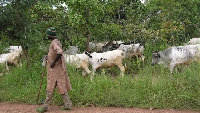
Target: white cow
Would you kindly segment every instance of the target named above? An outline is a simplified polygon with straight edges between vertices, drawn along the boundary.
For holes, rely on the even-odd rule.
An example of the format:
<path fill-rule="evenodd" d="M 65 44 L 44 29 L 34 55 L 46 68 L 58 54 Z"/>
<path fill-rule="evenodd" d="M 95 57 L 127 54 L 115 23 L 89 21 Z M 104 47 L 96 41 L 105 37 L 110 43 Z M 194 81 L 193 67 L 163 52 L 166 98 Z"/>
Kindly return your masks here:
<path fill-rule="evenodd" d="M 152 60 L 152 65 L 158 64 L 162 64 L 166 67 L 170 68 L 170 73 L 172 74 L 174 70 L 174 68 L 178 66 L 179 65 L 184 64 L 188 64 L 194 61 L 199 61 L 200 59 L 200 45 L 185 45 L 187 46 L 183 46 L 171 47 L 166 49 L 162 51 L 156 52 L 153 53 Z"/>
<path fill-rule="evenodd" d="M 145 56 L 144 58 L 143 54 L 144 50 L 144 46 L 142 44 L 138 43 L 134 44 L 132 44 L 126 45 L 122 44 L 118 47 L 120 48 L 117 48 L 117 50 L 121 50 L 126 54 L 124 55 L 128 58 L 131 58 L 135 56 L 135 57 L 139 58 L 137 57 L 140 57 L 144 63 Z"/>
<path fill-rule="evenodd" d="M 113 44 L 120 44 L 124 43 L 124 42 L 120 40 L 118 41 L 112 41 Z"/>
<path fill-rule="evenodd" d="M 86 56 L 87 54 L 89 58 L 89 63 L 91 64 L 92 68 L 92 73 L 91 80 L 92 80 L 95 73 L 96 69 L 101 68 L 109 68 L 114 66 L 118 66 L 119 67 L 121 71 L 120 75 L 123 77 L 124 76 L 125 68 L 122 64 L 122 60 L 123 60 L 125 56 L 123 51 L 121 50 L 112 50 L 114 51 L 109 51 L 101 53 L 96 53 L 96 52 L 89 54 L 91 53 L 85 52 Z"/>
<path fill-rule="evenodd" d="M 69 55 L 74 55 L 78 53 L 78 50 L 77 46 L 69 46 L 67 50 L 66 49 L 66 54 Z"/>
<path fill-rule="evenodd" d="M 84 76 L 90 74 L 91 72 L 89 69 L 89 65 L 88 56 L 84 54 L 82 54 L 68 55 L 64 54 L 64 57 L 67 64 L 73 65 L 77 68 L 81 68 L 82 70 L 82 75 Z"/>
<path fill-rule="evenodd" d="M 96 51 L 97 47 L 96 43 L 92 42 L 89 42 L 89 51 L 92 52 Z"/>
<path fill-rule="evenodd" d="M 21 59 L 21 52 L 19 51 L 15 51 L 10 53 L 5 54 L 1 54 L 0 57 L 0 62 L 1 64 L 5 64 L 6 65 L 6 69 L 9 70 L 8 65 L 8 64 L 12 64 L 18 67 L 21 66 L 22 66 Z"/>
<path fill-rule="evenodd" d="M 9 69 L 7 64 L 8 54 L 1 54 L 0 57 L 0 64 L 1 64 L 6 66 L 6 70 L 10 70 Z"/>
<path fill-rule="evenodd" d="M 103 43 L 97 43 L 89 42 L 89 52 L 102 52 L 103 51 L 102 48 L 104 45 Z"/>
<path fill-rule="evenodd" d="M 96 45 L 97 49 L 96 47 L 96 52 L 103 52 L 102 47 L 105 45 L 102 43 L 97 43 Z"/>
<path fill-rule="evenodd" d="M 111 41 L 105 42 L 105 44 L 102 48 L 102 50 L 103 52 L 115 50 L 118 48 L 119 48 L 120 45 L 124 43 L 124 41 L 123 43 L 120 39 L 119 41 Z"/>
<path fill-rule="evenodd" d="M 182 47 L 184 47 L 188 50 L 189 50 L 190 53 L 192 58 L 192 61 L 196 61 L 199 62 L 200 60 L 200 44 L 195 44 L 197 45 L 187 45 Z"/>
<path fill-rule="evenodd" d="M 89 65 L 88 56 L 84 54 L 80 54 L 70 55 L 64 54 L 65 62 L 67 65 L 71 65 L 76 67 L 77 68 L 81 68 L 82 70 L 82 76 L 84 76 L 90 74 L 91 72 L 89 69 Z M 46 62 L 48 57 L 47 55 L 44 55 L 42 59 L 42 66 L 46 66 Z"/>
<path fill-rule="evenodd" d="M 5 50 L 10 52 L 14 52 L 17 51 L 22 52 L 22 47 L 20 46 L 11 46 L 5 49 Z"/>
<path fill-rule="evenodd" d="M 16 66 L 22 66 L 21 58 L 23 53 L 22 48 L 22 46 L 9 46 L 9 47 L 4 50 L 6 50 L 10 52 L 9 54 L 8 52 L 8 57 L 7 62 L 10 64 L 14 64 Z"/>
<path fill-rule="evenodd" d="M 21 51 L 13 51 L 15 52 L 8 53 L 7 63 L 9 64 L 13 64 L 18 67 L 21 66 L 22 66 L 21 57 L 22 53 L 21 55 Z"/>
<path fill-rule="evenodd" d="M 187 43 L 190 45 L 200 44 L 200 38 L 194 38 L 190 39 L 191 40 Z"/>

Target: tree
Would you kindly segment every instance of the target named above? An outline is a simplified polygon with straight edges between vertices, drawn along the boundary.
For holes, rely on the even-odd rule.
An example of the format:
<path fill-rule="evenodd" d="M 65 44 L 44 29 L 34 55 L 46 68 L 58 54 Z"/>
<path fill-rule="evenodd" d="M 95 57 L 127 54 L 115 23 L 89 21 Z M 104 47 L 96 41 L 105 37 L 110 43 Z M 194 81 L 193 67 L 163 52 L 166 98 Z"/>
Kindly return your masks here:
<path fill-rule="evenodd" d="M 151 29 L 158 30 L 160 34 L 159 38 L 166 39 L 169 44 L 174 45 L 179 44 L 184 41 L 189 40 L 187 39 L 193 37 L 198 36 L 199 29 L 198 31 L 199 23 L 199 1 L 197 0 L 192 0 L 194 1 L 188 0 L 183 0 L 185 1 L 179 0 L 175 0 L 177 1 L 171 0 L 161 0 L 163 1 L 157 0 L 149 0 L 147 4 L 146 5 L 147 9 L 146 14 L 146 28 Z"/>
<path fill-rule="evenodd" d="M 7 41 L 9 44 L 10 45 L 22 45 L 22 47 L 24 51 L 26 57 L 29 62 L 29 58 L 27 53 L 28 49 L 28 47 L 30 44 L 27 38 L 27 29 L 29 26 L 31 22 L 31 21 L 29 18 L 29 13 L 30 15 L 29 9 L 33 8 L 32 7 L 36 2 L 36 0 L 32 0 L 26 1 L 28 0 L 23 1 L 19 0 L 13 0 L 7 1 L 11 2 L 1 8 L 2 12 L 1 13 L 1 17 L 2 17 L 0 22 L 1 33 L 5 35 L 9 38 Z"/>
<path fill-rule="evenodd" d="M 91 38 L 92 29 L 95 29 L 95 26 L 99 24 L 98 23 L 99 19 L 103 13 L 103 7 L 98 0 L 72 0 L 70 1 L 66 1 L 66 3 L 69 8 L 68 12 L 69 14 L 69 23 L 70 27 L 77 29 L 79 33 L 81 33 L 83 37 L 86 37 L 86 43 L 85 47 L 88 52 L 89 48 L 88 45 Z"/>

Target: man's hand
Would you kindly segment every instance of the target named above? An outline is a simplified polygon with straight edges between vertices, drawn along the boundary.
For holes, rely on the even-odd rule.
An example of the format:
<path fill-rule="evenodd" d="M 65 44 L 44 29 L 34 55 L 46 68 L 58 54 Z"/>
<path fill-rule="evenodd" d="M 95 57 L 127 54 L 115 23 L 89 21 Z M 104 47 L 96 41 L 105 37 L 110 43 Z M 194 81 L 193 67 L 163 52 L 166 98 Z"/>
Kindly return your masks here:
<path fill-rule="evenodd" d="M 56 62 L 61 58 L 62 54 L 57 54 L 57 56 L 55 60 L 51 65 L 51 66 L 49 67 L 54 68 Z"/>
<path fill-rule="evenodd" d="M 51 66 L 51 68 L 54 68 L 55 64 L 56 63 L 52 63 Z"/>

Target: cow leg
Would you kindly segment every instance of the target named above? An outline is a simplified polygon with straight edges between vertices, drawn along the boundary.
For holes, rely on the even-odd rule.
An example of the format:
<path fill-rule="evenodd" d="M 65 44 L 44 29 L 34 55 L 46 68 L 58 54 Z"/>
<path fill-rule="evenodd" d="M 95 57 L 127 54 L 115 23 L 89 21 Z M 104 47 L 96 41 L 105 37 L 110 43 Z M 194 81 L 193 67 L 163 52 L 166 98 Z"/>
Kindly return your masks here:
<path fill-rule="evenodd" d="M 172 76 L 175 66 L 175 64 L 172 63 L 170 66 L 170 72 Z"/>
<path fill-rule="evenodd" d="M 124 77 L 122 76 L 124 76 L 125 68 L 125 67 L 121 65 L 122 66 L 117 66 L 119 67 L 121 72 L 120 71 L 120 76 Z"/>
<path fill-rule="evenodd" d="M 9 71 L 9 69 L 7 61 L 5 62 L 6 70 Z"/>
<path fill-rule="evenodd" d="M 87 74 L 85 70 L 82 70 L 82 75 L 84 78 Z"/>
<path fill-rule="evenodd" d="M 138 55 L 135 55 L 137 63 L 138 65 L 140 60 Z"/>
<path fill-rule="evenodd" d="M 144 62 L 145 58 L 144 55 L 141 55 L 141 58 L 144 66 Z"/>
<path fill-rule="evenodd" d="M 123 77 L 125 72 L 125 68 L 122 64 L 121 62 L 121 64 L 117 64 L 117 65 L 121 72 L 120 71 L 120 76 Z"/>
<path fill-rule="evenodd" d="M 19 66 L 22 66 L 22 61 L 20 56 L 19 61 Z"/>
<path fill-rule="evenodd" d="M 92 72 L 88 69 L 82 69 L 82 75 L 83 77 L 91 73 Z"/>
<path fill-rule="evenodd" d="M 97 68 L 93 67 L 92 69 L 92 73 L 90 77 L 91 82 L 92 81 L 94 77 L 94 75 L 96 71 Z"/>
<path fill-rule="evenodd" d="M 89 65 L 87 65 L 87 62 L 81 62 L 80 65 L 81 66 L 82 70 L 84 70 L 82 71 L 82 76 L 84 72 L 84 76 L 90 74 L 91 72 L 88 67 Z M 83 72 L 83 71 L 85 71 Z"/>
<path fill-rule="evenodd" d="M 118 69 L 119 68 L 121 72 L 120 71 L 120 76 L 123 77 L 125 72 L 125 68 L 122 64 L 122 59 L 120 60 L 121 59 L 116 59 L 118 60 L 114 61 L 114 63 L 117 67 L 118 65 Z"/>
<path fill-rule="evenodd" d="M 91 72 L 88 68 L 88 66 L 84 66 L 82 67 L 83 71 L 87 74 L 90 74 Z"/>
<path fill-rule="evenodd" d="M 19 67 L 19 65 L 17 61 L 14 61 L 15 66 Z"/>

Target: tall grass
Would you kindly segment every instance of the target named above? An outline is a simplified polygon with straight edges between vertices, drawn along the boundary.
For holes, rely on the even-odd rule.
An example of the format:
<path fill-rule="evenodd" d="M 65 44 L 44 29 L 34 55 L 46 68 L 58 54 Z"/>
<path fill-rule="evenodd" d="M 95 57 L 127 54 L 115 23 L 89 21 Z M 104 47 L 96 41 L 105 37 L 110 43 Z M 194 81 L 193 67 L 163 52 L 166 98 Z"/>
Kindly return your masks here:
<path fill-rule="evenodd" d="M 129 107 L 152 108 L 164 108 L 187 109 L 200 110 L 200 63 L 193 63 L 187 66 L 180 67 L 180 71 L 175 71 L 174 75 L 170 75 L 169 70 L 161 65 L 154 66 L 154 67 L 150 65 L 151 59 L 151 54 L 154 49 L 156 49 L 151 47 L 146 47 L 145 52 L 145 62 L 144 64 L 138 60 L 130 59 L 125 60 L 124 62 L 127 66 L 126 72 L 124 77 L 119 77 L 120 72 L 118 68 L 114 67 L 109 70 L 107 69 L 102 69 L 97 71 L 93 81 L 90 81 L 90 76 L 82 77 L 80 70 L 68 65 L 67 68 L 73 90 L 69 92 L 70 97 L 72 101 L 74 106 L 110 106 Z M 43 69 L 40 62 L 37 59 L 32 65 L 28 71 L 26 62 L 23 62 L 23 67 L 12 67 L 11 71 L 0 78 L 0 102 L 6 101 L 13 102 L 27 103 L 32 104 L 36 104 L 36 101 L 42 74 Z M 40 98 L 40 102 L 44 101 L 46 93 L 46 73 L 44 79 L 41 89 Z M 56 91 L 52 103 L 52 104 L 59 105 L 63 103 L 60 95 Z M 5 71 L 1 65 L 0 69 Z"/>
<path fill-rule="evenodd" d="M 137 74 L 133 73 L 126 74 L 124 77 L 114 76 L 106 70 L 102 70 L 97 72 L 93 81 L 90 81 L 90 77 L 81 77 L 81 70 L 75 69 L 72 67 L 68 66 L 68 71 L 73 89 L 69 93 L 74 105 L 79 106 L 110 106 L 129 107 L 152 108 L 166 108 L 187 109 L 191 109 L 200 110 L 200 69 L 199 71 L 200 64 L 193 63 L 187 67 L 189 68 L 180 68 L 183 70 L 180 72 L 175 72 L 172 76 L 169 74 L 169 70 L 159 65 L 154 67 L 146 65 L 142 68 L 138 70 Z M 21 102 L 23 103 L 36 104 L 36 100 L 41 78 L 42 68 L 40 62 L 36 62 L 29 71 L 26 68 L 26 63 L 21 67 L 12 68 L 12 72 L 7 74 L 0 78 L 0 101 Z M 45 99 L 46 89 L 46 76 L 45 76 L 40 95 L 40 103 Z M 52 103 L 56 105 L 62 104 L 62 97 L 55 92 L 55 94 Z M 118 72 L 116 66 L 112 71 Z"/>

